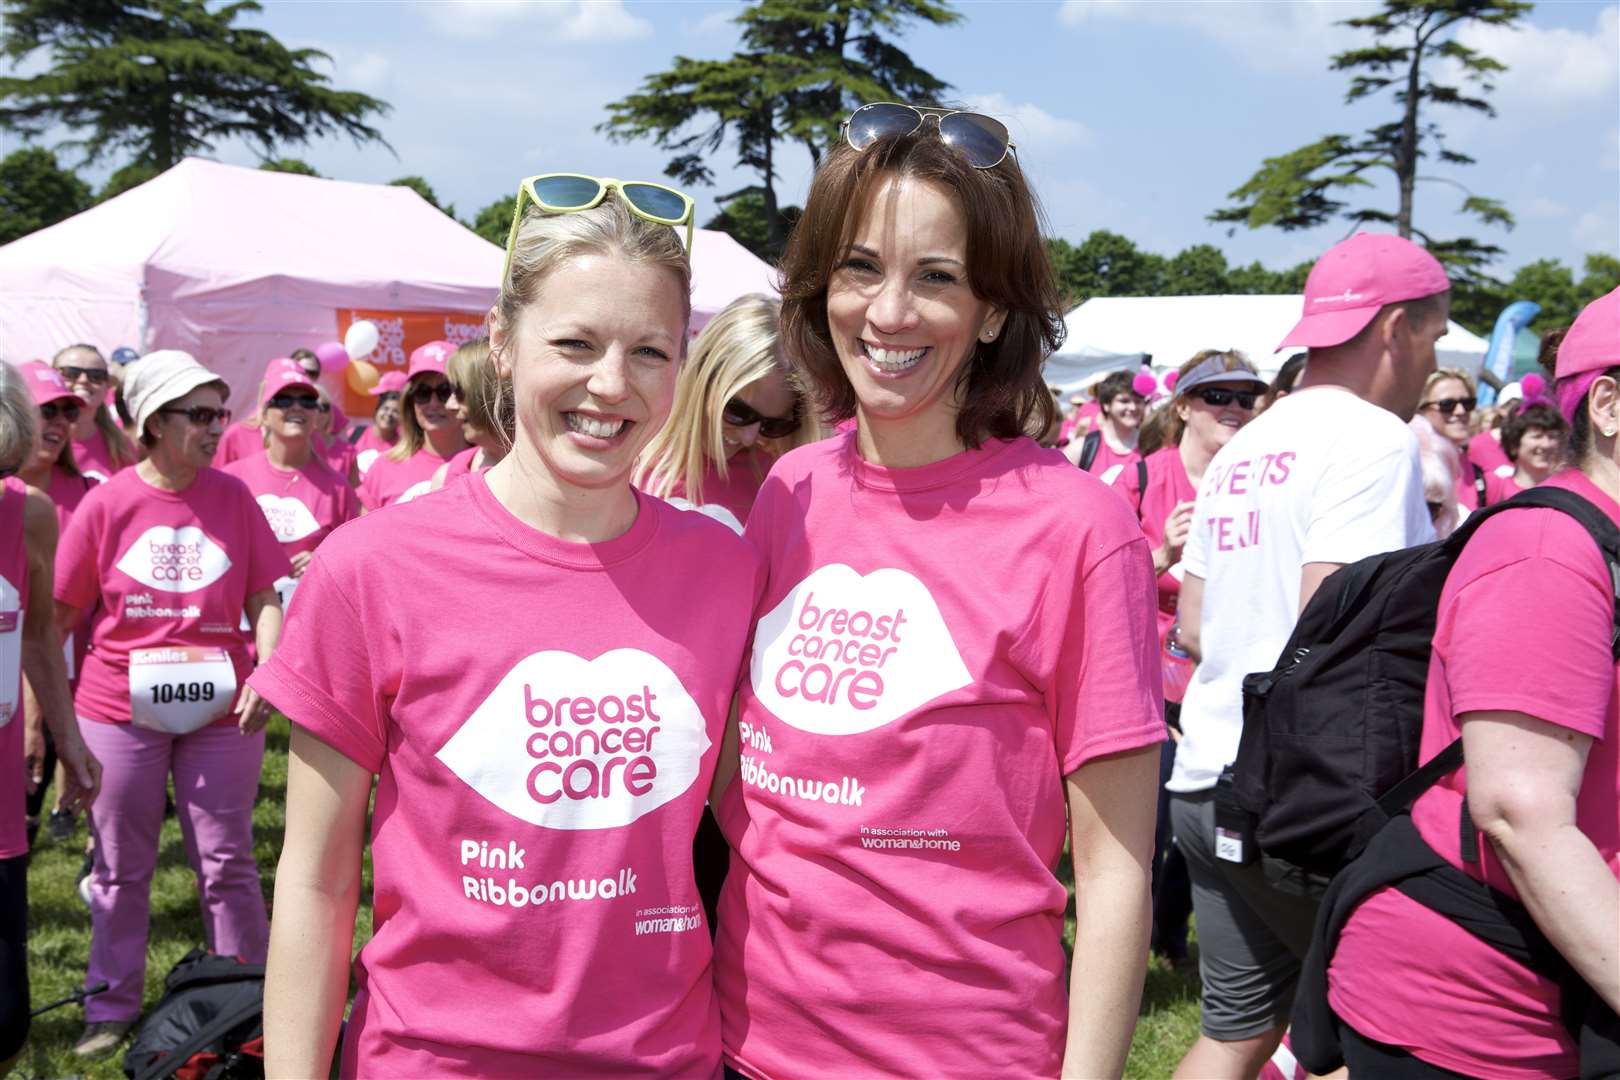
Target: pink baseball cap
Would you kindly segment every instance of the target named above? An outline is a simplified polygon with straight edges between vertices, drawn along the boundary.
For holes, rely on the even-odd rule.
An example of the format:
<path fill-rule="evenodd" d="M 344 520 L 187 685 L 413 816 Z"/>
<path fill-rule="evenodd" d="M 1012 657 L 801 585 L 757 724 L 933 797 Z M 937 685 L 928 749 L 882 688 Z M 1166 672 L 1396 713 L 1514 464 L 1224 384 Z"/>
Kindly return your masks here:
<path fill-rule="evenodd" d="M 1620 366 L 1620 287 L 1586 305 L 1569 329 L 1558 348 L 1555 374 L 1558 405 L 1567 420 L 1573 423 L 1575 411 L 1595 380 L 1611 367 Z"/>
<path fill-rule="evenodd" d="M 291 386 L 302 386 L 318 393 L 317 385 L 296 361 L 284 358 L 272 362 L 263 379 L 260 407 L 264 407 L 270 399 Z"/>
<path fill-rule="evenodd" d="M 377 384 L 367 392 L 374 397 L 389 393 L 403 393 L 408 382 L 407 374 L 394 370 L 382 374 Z"/>
<path fill-rule="evenodd" d="M 42 361 L 31 361 L 18 366 L 18 371 L 24 375 L 36 406 L 41 406 L 61 400 L 71 400 L 76 403 L 81 403 L 79 399 L 68 386 L 59 371 Z"/>
<path fill-rule="evenodd" d="M 445 375 L 448 360 L 458 347 L 447 341 L 439 340 L 429 342 L 415 349 L 410 355 L 407 376 L 408 380 L 423 372 L 434 372 Z"/>
<path fill-rule="evenodd" d="M 1440 263 L 1420 246 L 1399 237 L 1383 234 L 1359 233 L 1330 248 L 1313 266 L 1305 286 L 1302 317 L 1275 351 L 1294 347 L 1323 348 L 1344 344 L 1360 333 L 1385 305 L 1425 297 L 1448 291 L 1451 285 Z"/>

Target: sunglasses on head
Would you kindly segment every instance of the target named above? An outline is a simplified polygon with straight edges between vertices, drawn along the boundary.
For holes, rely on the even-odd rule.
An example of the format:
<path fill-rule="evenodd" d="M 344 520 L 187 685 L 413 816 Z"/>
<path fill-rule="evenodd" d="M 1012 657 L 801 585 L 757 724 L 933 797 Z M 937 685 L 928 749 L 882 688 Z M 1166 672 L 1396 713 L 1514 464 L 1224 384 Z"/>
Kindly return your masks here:
<path fill-rule="evenodd" d="M 758 423 L 760 436 L 764 438 L 780 438 L 789 436 L 799 429 L 801 419 L 797 411 L 787 417 L 769 417 L 760 413 L 739 398 L 734 397 L 723 408 L 723 418 L 726 423 L 735 427 L 747 427 Z"/>
<path fill-rule="evenodd" d="M 57 369 L 66 381 L 72 382 L 82 378 L 94 384 L 106 383 L 110 377 L 108 372 L 103 369 L 94 369 L 64 365 Z"/>
<path fill-rule="evenodd" d="M 193 406 L 185 409 L 169 407 L 160 408 L 155 411 L 160 414 L 185 416 L 193 426 L 208 427 L 217 421 L 223 425 L 229 423 L 232 414 L 230 409 L 204 406 Z"/>
<path fill-rule="evenodd" d="M 60 417 L 71 423 L 77 422 L 82 412 L 82 407 L 78 402 L 60 404 L 55 402 L 43 404 L 39 407 L 41 416 L 46 422 L 53 421 Z"/>
<path fill-rule="evenodd" d="M 1205 404 L 1215 408 L 1226 407 L 1235 401 L 1242 410 L 1250 411 L 1254 409 L 1261 395 L 1258 391 L 1239 391 L 1231 389 L 1211 387 L 1194 391 L 1195 396 L 1199 397 Z"/>
<path fill-rule="evenodd" d="M 425 405 L 435 397 L 440 404 L 446 404 L 455 393 L 454 386 L 446 381 L 437 385 L 419 384 L 412 388 L 409 394 L 410 400 L 417 405 Z"/>
<path fill-rule="evenodd" d="M 853 149 L 861 151 L 882 138 L 910 135 L 920 130 L 929 120 L 933 121 L 940 138 L 975 168 L 988 169 L 1000 164 L 1015 147 L 1004 124 L 993 118 L 979 113 L 883 102 L 862 105 L 843 124 L 845 138 Z"/>
<path fill-rule="evenodd" d="M 318 396 L 314 395 L 279 393 L 267 400 L 267 405 L 272 408 L 284 410 L 294 407 L 299 407 L 309 410 L 319 410 L 322 404 Z"/>
<path fill-rule="evenodd" d="M 587 211 L 601 204 L 611 191 L 616 190 L 624 203 L 633 214 L 653 223 L 686 228 L 686 246 L 689 253 L 692 246 L 695 211 L 693 200 L 682 192 L 658 183 L 601 178 L 576 173 L 553 173 L 528 177 L 521 181 L 506 247 L 506 258 L 501 280 L 504 284 L 510 272 L 512 250 L 528 200 L 550 215 Z"/>
<path fill-rule="evenodd" d="M 1470 396 L 1461 398 L 1443 398 L 1424 403 L 1419 409 L 1435 408 L 1439 410 L 1442 415 L 1449 415 L 1455 412 L 1459 407 L 1465 412 L 1472 412 L 1477 404 L 1477 397 Z"/>

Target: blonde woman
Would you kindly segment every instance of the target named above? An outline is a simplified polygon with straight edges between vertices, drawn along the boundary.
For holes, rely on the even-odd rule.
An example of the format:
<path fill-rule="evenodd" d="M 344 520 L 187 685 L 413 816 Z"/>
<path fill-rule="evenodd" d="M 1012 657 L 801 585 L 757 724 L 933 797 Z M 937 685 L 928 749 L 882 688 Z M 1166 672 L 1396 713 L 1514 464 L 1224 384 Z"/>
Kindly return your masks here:
<path fill-rule="evenodd" d="M 406 502 L 430 491 L 435 472 L 467 447 L 460 422 L 449 408 L 453 390 L 445 369 L 455 348 L 449 341 L 432 341 L 412 351 L 401 406 L 400 434 L 396 444 L 367 470 L 358 491 L 365 510 L 374 511 L 395 502 Z"/>
<path fill-rule="evenodd" d="M 140 458 L 136 447 L 114 419 L 107 405 L 107 393 L 111 376 L 107 362 L 95 347 L 87 344 L 75 344 L 62 349 L 53 358 L 52 365 L 86 406 L 75 426 L 73 436 L 74 456 L 81 473 L 101 483 L 119 470 L 135 463 Z"/>
<path fill-rule="evenodd" d="M 487 337 L 463 344 L 451 357 L 446 368 L 452 395 L 447 405 L 461 425 L 462 436 L 470 446 L 438 469 L 433 478 L 432 487 L 435 491 L 458 477 L 485 470 L 502 460 L 513 444 L 515 419 L 510 380 L 502 377 L 496 368 Z"/>
<path fill-rule="evenodd" d="M 779 345 L 780 301 L 756 294 L 738 298 L 717 314 L 698 336 L 677 382 L 676 397 L 669 423 L 655 435 L 637 468 L 638 487 L 683 507 L 697 509 L 741 532 L 755 497 L 777 454 L 815 439 L 816 429 L 810 410 L 795 387 Z"/>

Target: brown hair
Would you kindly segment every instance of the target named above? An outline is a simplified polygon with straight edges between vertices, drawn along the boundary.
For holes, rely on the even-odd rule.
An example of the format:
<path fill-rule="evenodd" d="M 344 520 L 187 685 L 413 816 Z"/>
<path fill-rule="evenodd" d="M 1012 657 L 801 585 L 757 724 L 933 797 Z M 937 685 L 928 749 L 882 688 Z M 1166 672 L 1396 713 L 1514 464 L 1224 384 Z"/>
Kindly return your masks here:
<path fill-rule="evenodd" d="M 1243 352 L 1238 350 L 1210 350 L 1199 351 L 1178 369 L 1178 382 L 1186 377 L 1189 372 L 1211 357 L 1222 357 L 1226 372 L 1257 374 L 1253 364 Z M 1166 422 L 1163 445 L 1179 445 L 1185 431 L 1186 424 L 1179 411 L 1179 406 L 1185 399 L 1185 395 L 1178 393 L 1165 410 L 1171 417 Z M 1253 386 L 1257 393 L 1264 393 L 1256 382 Z"/>
<path fill-rule="evenodd" d="M 993 342 L 979 341 L 957 374 L 963 388 L 956 418 L 956 435 L 967 447 L 976 448 L 987 438 L 1009 439 L 1048 427 L 1056 408 L 1042 376 L 1042 362 L 1063 340 L 1061 299 L 1042 241 L 1041 214 L 1033 193 L 1012 156 L 992 169 L 976 169 L 926 127 L 916 134 L 883 138 L 859 152 L 842 142 L 827 154 L 814 176 L 804 210 L 782 257 L 782 339 L 825 421 L 835 424 L 855 415 L 857 397 L 839 362 L 828 325 L 827 306 L 830 281 L 860 224 L 860 217 L 880 183 L 894 176 L 936 184 L 951 195 L 962 212 L 967 234 L 967 282 L 976 297 L 1008 312 L 1005 323 Z"/>
<path fill-rule="evenodd" d="M 1501 445 L 1510 460 L 1517 461 L 1520 442 L 1524 434 L 1531 429 L 1539 429 L 1551 432 L 1561 437 L 1566 437 L 1570 427 L 1556 407 L 1539 401 L 1509 412 L 1502 424 Z"/>
<path fill-rule="evenodd" d="M 1569 324 L 1550 328 L 1543 332 L 1540 338 L 1537 359 L 1538 363 L 1544 370 L 1548 379 L 1552 380 L 1556 378 L 1556 360 L 1559 347 L 1570 329 Z"/>

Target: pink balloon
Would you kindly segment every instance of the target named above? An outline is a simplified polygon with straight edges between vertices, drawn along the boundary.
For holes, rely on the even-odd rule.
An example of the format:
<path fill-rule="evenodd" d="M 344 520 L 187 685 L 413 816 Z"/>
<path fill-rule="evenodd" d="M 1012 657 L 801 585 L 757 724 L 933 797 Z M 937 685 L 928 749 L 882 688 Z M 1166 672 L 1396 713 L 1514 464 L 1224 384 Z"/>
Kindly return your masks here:
<path fill-rule="evenodd" d="M 346 367 L 351 360 L 343 344 L 336 341 L 329 341 L 319 345 L 313 350 L 320 361 L 322 370 L 326 372 L 338 371 Z"/>
<path fill-rule="evenodd" d="M 1163 377 L 1163 384 L 1166 392 L 1173 392 L 1179 380 L 1179 370 L 1171 370 Z"/>
<path fill-rule="evenodd" d="M 1157 381 L 1151 372 L 1145 370 L 1140 372 L 1133 378 L 1132 385 L 1137 394 L 1145 398 L 1151 397 L 1156 393 L 1158 386 Z"/>

